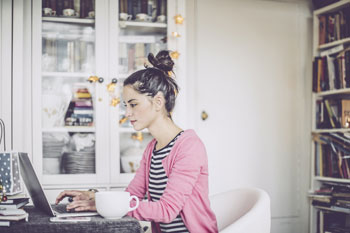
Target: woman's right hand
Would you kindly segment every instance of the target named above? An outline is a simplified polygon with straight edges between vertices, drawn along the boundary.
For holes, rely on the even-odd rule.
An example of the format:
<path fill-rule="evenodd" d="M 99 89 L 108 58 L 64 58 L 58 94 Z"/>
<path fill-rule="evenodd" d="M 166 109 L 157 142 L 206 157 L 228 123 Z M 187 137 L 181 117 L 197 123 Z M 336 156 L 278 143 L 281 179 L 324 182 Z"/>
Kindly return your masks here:
<path fill-rule="evenodd" d="M 76 211 L 96 211 L 95 200 L 95 192 L 91 191 L 86 191 L 70 190 L 66 190 L 62 192 L 57 196 L 55 203 L 58 204 L 66 197 L 70 197 L 72 198 L 72 202 L 67 205 L 67 210 L 69 210 L 73 209 Z"/>
<path fill-rule="evenodd" d="M 65 197 L 72 197 L 73 201 L 80 201 L 94 199 L 94 192 L 90 191 L 86 191 L 70 190 L 66 190 L 62 192 L 57 196 L 55 203 L 56 203 L 56 205 L 62 201 Z"/>

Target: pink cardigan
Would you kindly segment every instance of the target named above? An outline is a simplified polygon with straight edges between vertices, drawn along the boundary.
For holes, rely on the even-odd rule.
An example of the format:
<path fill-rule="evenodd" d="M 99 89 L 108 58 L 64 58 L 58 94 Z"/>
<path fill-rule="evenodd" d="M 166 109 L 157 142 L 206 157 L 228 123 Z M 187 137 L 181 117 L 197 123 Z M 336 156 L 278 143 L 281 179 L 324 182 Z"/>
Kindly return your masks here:
<path fill-rule="evenodd" d="M 158 222 L 170 223 L 180 213 L 181 216 L 186 226 L 191 233 L 195 233 L 218 232 L 217 224 L 215 214 L 211 211 L 208 195 L 208 162 L 205 147 L 200 139 L 193 130 L 186 130 L 176 141 L 170 153 L 162 162 L 165 171 L 168 178 L 167 186 L 160 200 L 156 202 L 146 201 L 140 201 L 139 207 L 135 210 L 127 214 L 140 220 L 152 221 L 152 233 L 160 232 Z M 142 200 L 146 193 L 149 201 L 150 197 L 148 190 L 149 176 L 149 172 L 152 154 L 156 141 L 154 138 L 146 148 L 139 168 L 134 178 L 126 189 L 131 195 L 135 195 Z"/>

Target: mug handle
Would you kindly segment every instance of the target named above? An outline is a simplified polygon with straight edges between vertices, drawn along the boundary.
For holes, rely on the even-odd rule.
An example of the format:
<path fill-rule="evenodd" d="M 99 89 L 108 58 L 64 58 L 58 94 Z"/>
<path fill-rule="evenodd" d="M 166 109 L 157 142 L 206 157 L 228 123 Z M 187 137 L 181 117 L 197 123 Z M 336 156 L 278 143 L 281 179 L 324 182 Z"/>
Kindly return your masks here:
<path fill-rule="evenodd" d="M 133 207 L 130 207 L 129 205 L 129 210 L 127 211 L 132 211 L 136 209 L 139 205 L 139 201 L 138 197 L 137 197 L 134 195 L 132 195 L 131 197 L 130 195 L 129 202 L 133 199 L 135 199 L 136 203 L 137 204 Z"/>

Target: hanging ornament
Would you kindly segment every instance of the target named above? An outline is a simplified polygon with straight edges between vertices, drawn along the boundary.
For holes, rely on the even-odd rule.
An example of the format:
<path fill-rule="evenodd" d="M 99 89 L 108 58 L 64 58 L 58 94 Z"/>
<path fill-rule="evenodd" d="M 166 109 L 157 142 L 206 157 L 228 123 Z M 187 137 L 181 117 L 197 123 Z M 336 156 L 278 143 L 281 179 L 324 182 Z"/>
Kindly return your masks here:
<path fill-rule="evenodd" d="M 178 37 L 177 38 L 182 36 L 177 32 L 172 32 L 172 36 L 174 37 Z"/>
<path fill-rule="evenodd" d="M 93 83 L 99 81 L 99 77 L 95 76 L 90 76 L 88 79 L 89 82 Z"/>
<path fill-rule="evenodd" d="M 142 132 L 137 132 L 132 134 L 132 138 L 133 140 L 137 140 L 141 142 L 143 140 L 143 136 Z"/>
<path fill-rule="evenodd" d="M 180 55 L 178 51 L 174 51 L 170 53 L 170 56 L 174 59 L 178 59 Z"/>
<path fill-rule="evenodd" d="M 125 123 L 128 119 L 127 117 L 122 117 L 124 118 L 120 119 L 119 124 L 121 124 Z"/>
<path fill-rule="evenodd" d="M 120 102 L 120 98 L 119 97 L 117 98 L 112 98 L 110 105 L 114 107 L 116 107 Z"/>
<path fill-rule="evenodd" d="M 107 88 L 108 92 L 114 92 L 115 91 L 116 83 L 111 83 L 107 85 Z"/>
<path fill-rule="evenodd" d="M 184 18 L 180 15 L 182 14 L 178 14 L 174 16 L 175 22 L 177 24 L 183 24 Z"/>
<path fill-rule="evenodd" d="M 109 84 L 107 86 L 107 90 L 109 93 L 111 101 L 110 102 L 110 106 L 116 107 L 120 102 L 120 99 L 119 94 L 120 93 L 116 92 L 117 83 L 117 79 L 115 78 L 113 78 Z"/>

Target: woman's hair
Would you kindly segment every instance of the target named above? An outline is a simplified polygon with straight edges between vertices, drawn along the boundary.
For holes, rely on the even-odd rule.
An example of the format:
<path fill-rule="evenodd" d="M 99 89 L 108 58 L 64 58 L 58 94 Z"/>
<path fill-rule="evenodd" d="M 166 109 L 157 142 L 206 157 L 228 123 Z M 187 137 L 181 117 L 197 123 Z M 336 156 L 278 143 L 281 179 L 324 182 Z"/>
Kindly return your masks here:
<path fill-rule="evenodd" d="M 171 119 L 171 113 L 174 108 L 175 104 L 175 100 L 178 92 L 178 86 L 176 82 L 170 75 L 173 71 L 174 63 L 170 56 L 169 51 L 165 50 L 161 50 L 155 57 L 151 52 L 148 56 L 148 61 L 154 66 L 152 67 L 145 66 L 145 69 L 140 70 L 135 72 L 128 77 L 124 82 L 124 86 L 130 85 L 138 92 L 153 97 L 159 92 L 163 93 L 165 100 L 165 107 L 168 113 L 168 115 Z"/>

